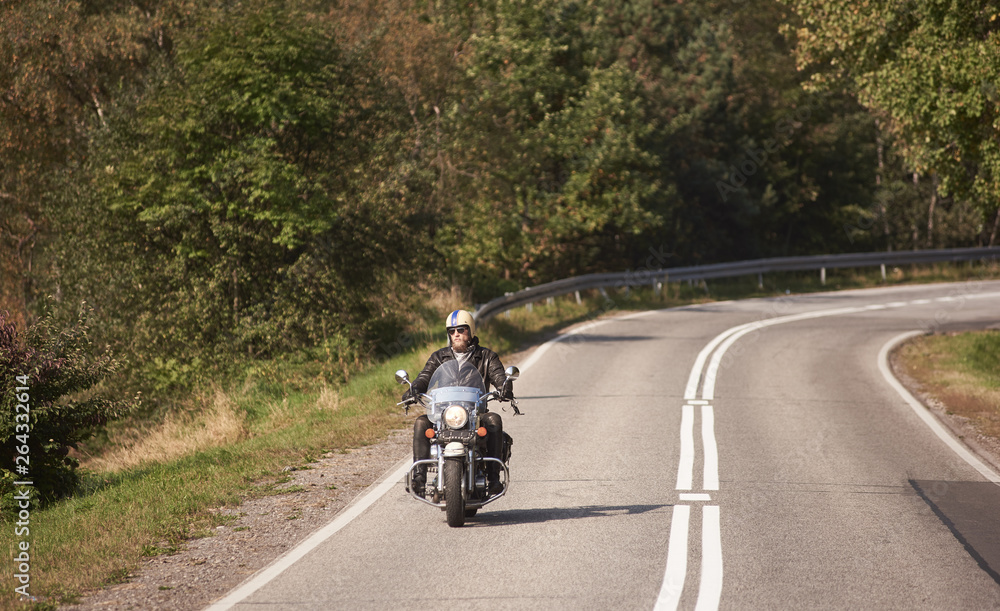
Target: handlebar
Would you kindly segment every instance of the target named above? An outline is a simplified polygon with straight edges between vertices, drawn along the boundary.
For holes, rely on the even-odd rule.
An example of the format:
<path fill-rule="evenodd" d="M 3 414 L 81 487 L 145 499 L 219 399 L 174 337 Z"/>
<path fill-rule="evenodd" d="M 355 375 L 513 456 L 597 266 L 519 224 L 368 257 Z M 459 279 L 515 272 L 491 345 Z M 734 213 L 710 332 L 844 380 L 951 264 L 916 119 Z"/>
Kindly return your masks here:
<path fill-rule="evenodd" d="M 509 401 L 514 411 L 514 416 L 523 415 L 519 410 L 516 398 L 504 399 L 498 396 L 496 391 L 492 391 L 484 395 L 480 399 L 485 403 L 494 400 L 500 402 L 507 402 Z M 411 397 L 395 404 L 404 407 L 405 412 L 408 416 L 408 411 L 411 406 L 421 401 L 415 397 Z M 429 395 L 423 394 L 420 396 L 429 398 Z"/>
<path fill-rule="evenodd" d="M 487 402 L 492 399 L 501 402 L 505 402 L 509 401 L 514 411 L 514 416 L 520 415 L 524 415 L 519 411 L 516 399 L 514 397 L 510 397 L 510 399 L 505 399 L 498 396 L 497 393 L 499 391 L 492 391 L 483 396 L 483 401 Z M 505 411 L 507 411 L 503 408 L 500 408 Z"/>
<path fill-rule="evenodd" d="M 408 411 L 410 407 L 415 404 L 420 403 L 420 399 L 416 397 L 410 397 L 398 403 L 395 405 L 404 407 L 404 413 L 408 415 Z M 425 397 L 430 398 L 429 395 L 421 394 L 421 397 Z"/>

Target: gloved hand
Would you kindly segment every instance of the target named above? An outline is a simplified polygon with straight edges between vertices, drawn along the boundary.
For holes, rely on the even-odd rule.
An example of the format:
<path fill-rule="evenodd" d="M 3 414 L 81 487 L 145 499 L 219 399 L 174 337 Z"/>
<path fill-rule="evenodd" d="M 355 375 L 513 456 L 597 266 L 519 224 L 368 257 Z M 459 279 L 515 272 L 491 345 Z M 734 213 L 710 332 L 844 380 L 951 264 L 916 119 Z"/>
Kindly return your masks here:
<path fill-rule="evenodd" d="M 514 398 L 512 386 L 508 381 L 502 387 L 499 393 L 499 399 L 502 401 L 509 401 Z"/>
<path fill-rule="evenodd" d="M 411 387 L 403 393 L 401 400 L 403 402 L 412 402 L 416 400 L 416 396 Z"/>

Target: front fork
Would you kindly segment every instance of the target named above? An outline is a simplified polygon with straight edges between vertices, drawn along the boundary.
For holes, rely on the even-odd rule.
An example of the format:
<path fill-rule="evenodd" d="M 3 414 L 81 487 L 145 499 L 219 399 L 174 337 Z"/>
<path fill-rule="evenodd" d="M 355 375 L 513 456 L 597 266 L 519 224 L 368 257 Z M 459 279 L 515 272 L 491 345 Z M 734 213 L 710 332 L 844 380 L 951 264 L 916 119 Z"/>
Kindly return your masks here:
<path fill-rule="evenodd" d="M 406 475 L 406 488 L 414 498 L 430 505 L 444 509 L 446 504 L 443 502 L 444 490 L 443 474 L 445 460 L 458 460 L 457 457 L 445 457 L 443 450 L 439 448 L 438 456 L 434 458 L 418 460 L 414 462 Z M 417 466 L 437 466 L 436 491 L 433 497 L 441 500 L 436 502 L 416 494 L 411 483 Z M 491 457 L 479 457 L 478 460 L 485 462 L 491 461 L 497 463 L 504 472 L 503 489 L 498 493 L 483 500 L 468 499 L 466 505 L 470 508 L 481 507 L 498 499 L 505 495 L 509 487 L 509 468 L 502 460 Z M 467 449 L 463 459 L 466 465 L 466 488 L 470 494 L 477 489 L 476 483 L 476 469 L 468 468 L 468 465 L 474 465 L 476 460 L 472 449 Z"/>

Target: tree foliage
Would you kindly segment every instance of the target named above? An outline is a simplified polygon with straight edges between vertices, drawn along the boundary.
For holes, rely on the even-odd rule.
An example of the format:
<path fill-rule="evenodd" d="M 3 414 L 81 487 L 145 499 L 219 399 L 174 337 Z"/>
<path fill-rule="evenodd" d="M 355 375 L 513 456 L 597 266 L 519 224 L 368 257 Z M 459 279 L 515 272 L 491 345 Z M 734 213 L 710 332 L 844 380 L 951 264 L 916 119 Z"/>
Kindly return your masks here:
<path fill-rule="evenodd" d="M 162 3 L 128 2 L 117 0 L 86 1 L 22 0 L 0 3 L 0 211 L 0 307 L 7 306 L 18 319 L 27 302 L 36 297 L 38 245 L 46 242 L 51 230 L 50 199 L 68 173 L 88 157 L 91 130 L 103 127 L 119 96 L 135 85 L 154 58 L 171 44 L 164 30 L 170 24 L 180 22 L 187 9 L 185 0 Z"/>
<path fill-rule="evenodd" d="M 477 13 L 476 29 L 470 32 L 462 65 L 477 87 L 443 111 L 444 121 L 454 126 L 451 156 L 466 161 L 456 170 L 466 199 L 454 208 L 441 245 L 460 274 L 478 278 L 512 278 L 528 284 L 593 269 L 609 256 L 622 261 L 615 243 L 657 225 L 659 219 L 646 208 L 657 186 L 651 172 L 657 158 L 641 148 L 641 140 L 649 130 L 634 73 L 618 62 L 597 62 L 602 50 L 595 35 L 598 12 L 586 3 L 550 2 L 531 3 L 498 2 L 495 10 Z"/>
<path fill-rule="evenodd" d="M 96 300 L 139 318 L 132 332 L 141 335 L 144 355 L 181 354 L 190 360 L 213 345 L 257 355 L 336 338 L 353 325 L 374 333 L 390 312 L 383 312 L 394 264 L 406 259 L 404 177 L 394 176 L 393 162 L 400 144 L 401 113 L 379 83 L 371 81 L 365 55 L 343 50 L 324 23 L 306 11 L 264 3 L 221 9 L 196 36 L 178 36 L 174 60 L 130 115 L 115 118 L 114 148 L 92 165 L 96 187 L 95 215 L 114 229 L 101 229 L 99 238 L 121 246 L 113 252 L 93 243 L 86 248 L 99 253 L 98 274 L 114 283 L 113 291 L 101 291 Z"/>
<path fill-rule="evenodd" d="M 802 20 L 795 30 L 799 67 L 812 71 L 812 84 L 816 87 L 846 86 L 857 95 L 861 102 L 888 120 L 887 127 L 896 140 L 907 165 L 920 174 L 938 174 L 943 193 L 973 200 L 985 212 L 995 211 L 1000 200 L 1000 97 L 997 84 L 1000 71 L 1000 9 L 994 1 L 926 0 L 899 2 L 892 0 L 870 0 L 844 3 L 824 0 L 788 0 Z"/>

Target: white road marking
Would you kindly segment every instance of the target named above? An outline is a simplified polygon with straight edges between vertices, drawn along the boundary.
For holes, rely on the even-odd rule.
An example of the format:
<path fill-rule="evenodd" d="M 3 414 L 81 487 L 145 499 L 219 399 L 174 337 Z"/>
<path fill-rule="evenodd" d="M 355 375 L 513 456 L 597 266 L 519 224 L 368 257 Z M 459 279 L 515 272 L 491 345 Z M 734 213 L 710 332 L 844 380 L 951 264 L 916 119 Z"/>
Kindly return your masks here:
<path fill-rule="evenodd" d="M 399 482 L 410 468 L 411 461 L 407 458 L 402 461 L 365 494 L 335 517 L 333 521 L 219 600 L 206 607 L 205 611 L 221 611 L 228 610 L 258 590 L 366 510 Z M 775 318 L 733 327 L 716 336 L 699 354 L 690 373 L 684 396 L 688 403 L 706 405 L 713 399 L 715 381 L 723 355 L 734 342 L 747 333 L 768 326 L 812 318 L 851 313 L 875 308 L 841 308 Z M 667 568 L 655 610 L 677 609 L 686 576 L 690 506 L 674 506 L 668 550 Z M 697 609 L 717 609 L 720 601 L 722 578 L 721 524 L 718 506 L 706 506 L 703 516 L 703 551 L 702 580 Z M 1000 477 L 975 457 L 949 435 L 926 409 L 901 386 L 883 365 L 890 341 L 880 354 L 879 365 L 887 379 L 939 437 L 990 481 L 1000 484 Z M 539 347 L 519 368 L 523 373 L 555 344 L 607 322 L 654 314 L 664 310 L 655 310 L 596 321 L 556 337 Z M 678 473 L 678 489 L 690 489 L 693 469 L 693 406 L 684 405 L 685 413 L 690 411 L 688 418 L 691 466 L 687 471 L 687 488 L 681 488 L 682 470 Z M 695 401 L 704 366 L 711 352 L 725 341 L 725 345 L 715 354 L 704 376 L 703 401 Z M 963 295 L 962 298 L 976 299 L 1000 296 L 998 292 Z M 910 305 L 925 305 L 932 301 L 922 299 L 909 302 Z M 685 420 L 682 414 L 682 464 Z M 944 297 L 935 301 L 956 301 L 958 297 Z M 708 530 L 718 531 L 718 536 L 713 532 L 709 541 L 705 534 Z M 692 500 L 707 500 L 696 494 L 682 496 L 700 497 Z"/>
<path fill-rule="evenodd" d="M 714 390 L 719 370 L 726 352 L 738 340 L 748 334 L 770 326 L 810 319 L 930 303 L 926 298 L 907 302 L 894 302 L 807 312 L 751 322 L 725 330 L 710 341 L 699 353 L 689 375 L 684 394 L 687 403 L 683 408 L 681 423 L 681 443 L 677 490 L 691 490 L 694 458 L 693 439 L 693 405 L 702 404 L 702 435 L 705 457 L 704 490 L 718 490 L 718 451 L 714 431 L 714 411 L 710 404 L 714 399 Z M 718 506 L 705 506 L 702 553 L 702 576 L 697 605 L 698 610 L 715 610 L 720 605 L 723 568 L 720 510 Z M 879 366 L 890 383 L 908 402 L 923 420 L 957 453 L 990 481 L 1000 484 L 1000 477 L 944 431 L 940 424 L 889 374 L 884 363 L 891 341 L 879 356 Z M 686 577 L 686 563 L 674 562 L 672 571 L 668 553 L 668 571 L 655 609 L 675 609 Z M 676 536 L 684 539 L 684 549 L 687 549 L 688 526 L 686 518 L 682 530 L 677 530 Z M 1000 296 L 999 292 L 968 294 L 966 298 L 986 298 Z M 680 545 L 675 542 L 675 531 L 672 523 L 669 547 L 672 551 Z M 681 500 L 695 500 L 696 494 L 681 494 Z M 944 297 L 934 301 L 956 301 L 957 297 Z M 695 400 L 700 382 L 702 387 L 701 400 Z M 676 600 L 663 594 L 668 591 L 676 594 Z M 685 570 L 684 574 L 677 574 L 681 565 Z M 673 601 L 670 607 L 664 605 L 665 601 Z M 672 580 L 669 589 L 667 579 Z"/>
<path fill-rule="evenodd" d="M 724 356 L 733 343 L 745 335 L 769 326 L 802 320 L 864 311 L 865 307 L 846 307 L 837 309 L 814 311 L 757 321 L 734 327 L 718 335 L 711 344 L 722 344 L 712 357 L 705 374 L 705 380 L 702 391 L 702 399 L 710 401 L 714 399 L 714 389 L 718 371 Z"/>
<path fill-rule="evenodd" d="M 678 496 L 681 501 L 711 501 L 711 495 L 703 493 L 680 493 Z"/>
<path fill-rule="evenodd" d="M 688 401 L 696 399 L 698 386 L 701 379 L 704 364 L 708 357 L 715 348 L 732 333 L 739 330 L 740 326 L 730 329 L 720 334 L 710 342 L 700 351 L 692 368 L 689 377 L 686 387 L 684 397 Z"/>
<path fill-rule="evenodd" d="M 209 605 L 204 611 L 224 611 L 229 609 L 251 595 L 272 580 L 289 567 L 342 528 L 383 496 L 399 482 L 413 463 L 408 457 L 386 476 L 380 485 L 372 489 L 357 500 L 330 523 L 251 578 L 246 582 L 229 593 L 224 598 Z M 541 358 L 553 345 L 606 322 L 602 320 L 593 322 L 556 337 L 540 346 L 519 368 L 522 373 Z"/>
<path fill-rule="evenodd" d="M 995 297 L 1000 296 L 1000 292 L 985 292 L 981 293 L 970 293 L 963 295 L 964 298 L 969 299 L 974 299 L 991 298 Z"/>
<path fill-rule="evenodd" d="M 692 488 L 694 457 L 694 407 L 690 405 L 684 405 L 682 409 L 682 416 L 680 430 L 680 456 L 676 490 L 688 490 Z"/>
<path fill-rule="evenodd" d="M 579 334 L 590 330 L 607 321 L 601 320 L 592 322 L 555 337 L 542 345 L 532 353 L 524 364 L 519 365 L 519 370 L 523 373 L 536 362 L 555 344 L 571 338 Z"/>
<path fill-rule="evenodd" d="M 704 460 L 703 490 L 714 491 L 719 490 L 718 459 L 718 453 L 717 444 L 714 432 L 714 413 L 712 405 L 704 405 L 702 408 L 702 433 Z"/>
<path fill-rule="evenodd" d="M 682 594 L 687 571 L 688 547 L 688 535 L 690 515 L 690 506 L 678 505 L 673 508 L 665 574 L 663 583 L 654 608 L 655 611 L 673 611 L 677 609 Z"/>
<path fill-rule="evenodd" d="M 584 333 L 609 322 L 626 320 L 645 316 L 657 313 L 661 310 L 649 310 L 645 311 L 635 312 L 622 316 L 597 320 L 592 321 L 565 333 L 561 334 L 539 346 L 519 368 L 521 373 L 527 370 L 536 362 L 554 345 L 572 338 L 577 335 Z"/>
<path fill-rule="evenodd" d="M 413 462 L 407 457 L 384 475 L 381 482 L 365 493 L 339 514 L 327 525 L 271 564 L 253 576 L 246 582 L 228 593 L 224 598 L 210 604 L 204 611 L 224 611 L 230 609 L 257 591 L 342 528 L 372 505 L 394 487 L 405 475 Z M 598 320 L 556 337 L 540 346 L 519 368 L 522 373 L 540 359 L 553 345 L 612 320 L 623 320 L 653 314 L 657 311 L 643 311 L 611 319 Z M 686 561 L 686 540 L 685 542 L 685 563 Z"/>
<path fill-rule="evenodd" d="M 703 506 L 702 543 L 702 560 L 701 579 L 696 607 L 696 611 L 714 611 L 719 607 L 723 582 L 723 563 L 721 539 L 721 530 L 720 509 L 718 505 Z"/>

